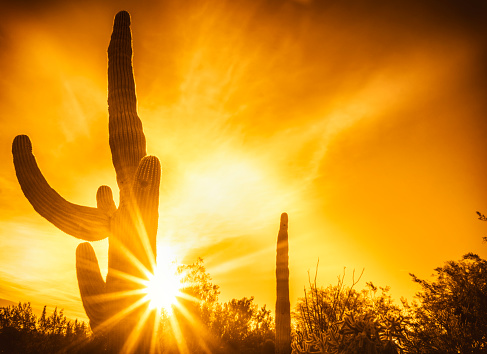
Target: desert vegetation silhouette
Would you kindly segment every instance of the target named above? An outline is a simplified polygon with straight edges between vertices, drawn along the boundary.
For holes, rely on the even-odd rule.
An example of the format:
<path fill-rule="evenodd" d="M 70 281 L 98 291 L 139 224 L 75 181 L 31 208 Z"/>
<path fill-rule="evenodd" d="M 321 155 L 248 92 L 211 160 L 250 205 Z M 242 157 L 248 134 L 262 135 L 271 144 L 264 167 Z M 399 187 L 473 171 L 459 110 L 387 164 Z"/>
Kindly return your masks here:
<path fill-rule="evenodd" d="M 355 289 L 362 275 L 356 279 L 353 275 L 351 285 L 345 285 L 345 271 L 339 276 L 337 284 L 324 287 L 318 285 L 316 276 L 310 280 L 303 297 L 299 299 L 292 314 L 291 343 L 293 354 L 325 353 L 329 354 L 368 353 L 386 354 L 399 353 L 487 353 L 487 289 L 487 261 L 469 252 L 458 261 L 448 261 L 443 266 L 436 268 L 433 280 L 423 280 L 413 275 L 411 280 L 421 288 L 412 304 L 402 299 L 402 304 L 396 305 L 390 295 L 388 287 L 375 286 L 372 282 L 367 282 L 364 290 Z M 172 315 L 162 312 L 159 320 L 155 352 L 166 353 L 257 353 L 268 354 L 278 352 L 274 323 L 270 310 L 255 305 L 253 297 L 232 300 L 224 303 L 218 302 L 219 286 L 212 283 L 210 274 L 206 270 L 202 259 L 198 259 L 194 264 L 179 266 L 178 272 L 184 275 L 185 286 L 181 291 L 199 300 L 177 308 Z M 57 309 L 48 317 L 45 307 L 39 318 L 34 314 L 30 304 L 0 308 L 0 353 L 50 353 L 55 352 L 90 353 L 106 352 L 107 344 L 104 335 L 92 335 L 84 323 L 69 320 Z M 173 328 L 176 321 L 178 332 Z"/>

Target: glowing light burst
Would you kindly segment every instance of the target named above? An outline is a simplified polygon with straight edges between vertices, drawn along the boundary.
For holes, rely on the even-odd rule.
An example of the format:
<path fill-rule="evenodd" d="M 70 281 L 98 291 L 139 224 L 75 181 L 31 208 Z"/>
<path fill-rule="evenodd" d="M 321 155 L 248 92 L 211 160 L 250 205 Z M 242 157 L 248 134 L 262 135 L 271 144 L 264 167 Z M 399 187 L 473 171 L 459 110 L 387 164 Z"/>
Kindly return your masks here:
<path fill-rule="evenodd" d="M 147 274 L 148 280 L 144 282 L 146 287 L 144 290 L 145 295 L 144 300 L 149 302 L 149 308 L 159 310 L 163 309 L 169 313 L 172 313 L 172 306 L 177 304 L 177 298 L 182 295 L 180 290 L 183 286 L 182 279 L 182 275 L 178 273 L 174 254 L 169 247 L 164 247 L 160 253 L 154 274 Z"/>

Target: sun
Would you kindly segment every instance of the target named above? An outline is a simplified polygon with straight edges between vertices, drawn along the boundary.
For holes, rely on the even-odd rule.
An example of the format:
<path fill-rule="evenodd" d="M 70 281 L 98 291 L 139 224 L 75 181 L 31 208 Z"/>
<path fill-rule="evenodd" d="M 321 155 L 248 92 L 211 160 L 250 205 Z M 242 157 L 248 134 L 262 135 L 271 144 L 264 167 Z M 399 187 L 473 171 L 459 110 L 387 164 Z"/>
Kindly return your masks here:
<path fill-rule="evenodd" d="M 172 313 L 172 306 L 177 304 L 177 300 L 181 295 L 180 291 L 183 286 L 182 281 L 182 276 L 177 271 L 177 266 L 176 262 L 168 262 L 169 257 L 157 257 L 162 261 L 159 261 L 154 274 L 149 274 L 146 283 L 146 287 L 144 290 L 145 296 L 145 300 L 149 302 L 149 308 L 159 310 L 164 309 L 167 313 Z"/>

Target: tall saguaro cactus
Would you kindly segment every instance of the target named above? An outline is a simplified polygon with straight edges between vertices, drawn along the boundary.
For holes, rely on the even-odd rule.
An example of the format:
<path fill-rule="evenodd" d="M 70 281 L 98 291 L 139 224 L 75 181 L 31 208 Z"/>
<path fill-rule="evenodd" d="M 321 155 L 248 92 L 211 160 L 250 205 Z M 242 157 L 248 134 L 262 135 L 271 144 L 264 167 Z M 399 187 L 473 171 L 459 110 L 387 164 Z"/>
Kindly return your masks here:
<path fill-rule="evenodd" d="M 276 286 L 277 290 L 276 309 L 275 329 L 276 337 L 275 354 L 291 354 L 291 320 L 290 311 L 289 288 L 288 244 L 288 214 L 282 213 L 280 221 L 280 227 L 278 235 L 277 244 L 276 269 Z"/>
<path fill-rule="evenodd" d="M 154 318 L 143 298 L 141 289 L 148 272 L 153 272 L 156 260 L 156 237 L 158 222 L 159 189 L 161 169 L 159 161 L 155 156 L 146 156 L 146 144 L 141 122 L 137 115 L 135 87 L 132 65 L 132 46 L 129 14 L 123 10 L 115 16 L 112 34 L 108 50 L 108 94 L 109 116 L 109 142 L 120 191 L 119 208 L 114 203 L 111 189 L 106 186 L 99 187 L 96 196 L 97 208 L 81 206 L 68 202 L 49 186 L 37 165 L 29 138 L 23 134 L 14 139 L 12 150 L 16 173 L 23 192 L 36 211 L 54 225 L 68 234 L 86 241 L 95 241 L 109 237 L 108 273 L 105 282 L 102 278 L 93 248 L 89 242 L 80 244 L 76 251 L 76 269 L 82 302 L 90 321 L 90 325 L 95 332 L 107 332 L 109 352 L 149 352 Z"/>

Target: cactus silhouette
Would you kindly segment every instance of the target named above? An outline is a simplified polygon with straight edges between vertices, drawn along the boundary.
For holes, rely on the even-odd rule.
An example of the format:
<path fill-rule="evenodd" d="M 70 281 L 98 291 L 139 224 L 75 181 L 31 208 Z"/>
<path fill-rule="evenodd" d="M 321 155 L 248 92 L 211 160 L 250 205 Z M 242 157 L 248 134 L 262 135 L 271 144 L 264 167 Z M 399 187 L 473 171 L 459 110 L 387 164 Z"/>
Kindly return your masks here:
<path fill-rule="evenodd" d="M 276 269 L 276 288 L 277 292 L 276 307 L 275 314 L 276 312 L 275 325 L 276 337 L 275 354 L 291 354 L 291 322 L 290 311 L 289 288 L 288 244 L 288 215 L 284 213 L 281 214 L 280 225 L 277 242 Z"/>
<path fill-rule="evenodd" d="M 97 208 L 81 206 L 68 202 L 49 186 L 37 165 L 29 138 L 23 134 L 14 139 L 12 150 L 17 177 L 24 194 L 37 212 L 62 231 L 86 241 L 94 241 L 109 238 L 108 274 L 105 282 L 102 278 L 93 248 L 89 242 L 80 244 L 76 251 L 76 269 L 81 298 L 94 333 L 107 333 L 109 352 L 149 352 L 155 314 L 148 310 L 148 305 L 143 299 L 141 280 L 147 279 L 147 272 L 153 272 L 156 263 L 156 238 L 158 223 L 159 187 L 161 170 L 159 160 L 153 156 L 146 156 L 146 144 L 141 121 L 137 115 L 135 85 L 132 66 L 132 51 L 130 15 L 122 10 L 115 16 L 112 34 L 108 50 L 108 95 L 109 117 L 109 143 L 120 192 L 119 208 L 114 203 L 111 189 L 107 186 L 101 186 L 96 193 Z"/>

